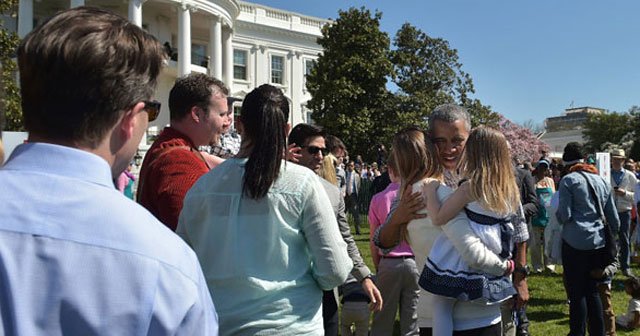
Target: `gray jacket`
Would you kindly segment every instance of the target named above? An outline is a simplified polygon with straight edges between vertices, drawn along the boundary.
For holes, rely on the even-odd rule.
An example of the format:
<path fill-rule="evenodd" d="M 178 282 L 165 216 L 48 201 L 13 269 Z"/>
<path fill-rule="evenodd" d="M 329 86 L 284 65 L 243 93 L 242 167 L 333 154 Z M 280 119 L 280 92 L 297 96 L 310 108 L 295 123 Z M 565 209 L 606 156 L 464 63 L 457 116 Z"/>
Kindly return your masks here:
<path fill-rule="evenodd" d="M 344 240 L 347 244 L 347 251 L 349 256 L 352 260 L 354 265 L 351 274 L 360 282 L 371 273 L 361 256 L 350 230 L 345 211 L 345 205 L 344 200 L 338 187 L 334 185 L 322 178 L 318 177 L 320 180 L 328 196 L 338 223 L 341 234 Z"/>

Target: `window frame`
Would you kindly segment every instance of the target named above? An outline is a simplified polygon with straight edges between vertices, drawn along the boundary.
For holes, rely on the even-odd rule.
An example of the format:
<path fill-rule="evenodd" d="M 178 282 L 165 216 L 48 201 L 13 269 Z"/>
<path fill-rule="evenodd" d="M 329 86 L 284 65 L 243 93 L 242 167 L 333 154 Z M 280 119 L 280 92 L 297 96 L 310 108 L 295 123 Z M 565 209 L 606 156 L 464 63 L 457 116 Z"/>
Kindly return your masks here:
<path fill-rule="evenodd" d="M 233 48 L 233 78 L 234 80 L 243 81 L 248 81 L 249 79 L 249 51 L 245 49 L 239 48 Z M 244 53 L 244 56 L 245 64 L 243 65 L 236 63 L 236 52 L 240 52 Z M 243 78 L 237 78 L 236 75 L 236 67 L 242 67 L 240 66 L 244 66 L 244 71 L 245 77 Z"/>
<path fill-rule="evenodd" d="M 269 55 L 269 83 L 276 85 L 285 86 L 286 84 L 286 56 L 281 54 L 275 53 L 273 53 Z M 274 66 L 273 68 L 274 62 L 273 64 L 274 57 L 279 57 L 282 61 L 281 66 L 282 68 L 278 70 L 281 72 L 281 81 L 280 83 L 273 81 L 274 77 Z"/>

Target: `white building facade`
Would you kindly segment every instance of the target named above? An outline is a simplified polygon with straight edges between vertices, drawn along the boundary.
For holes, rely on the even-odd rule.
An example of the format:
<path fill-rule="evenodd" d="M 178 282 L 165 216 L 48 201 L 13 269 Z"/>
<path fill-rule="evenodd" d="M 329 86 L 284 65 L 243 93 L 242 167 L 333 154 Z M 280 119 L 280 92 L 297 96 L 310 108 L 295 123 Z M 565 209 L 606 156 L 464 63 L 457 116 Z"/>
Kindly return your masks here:
<path fill-rule="evenodd" d="M 153 136 L 169 123 L 168 96 L 176 78 L 194 72 L 207 73 L 223 81 L 231 91 L 230 96 L 241 99 L 257 86 L 267 83 L 281 88 L 288 99 L 291 107 L 290 120 L 291 125 L 310 121 L 306 103 L 311 97 L 305 87 L 305 77 L 322 50 L 316 39 L 321 36 L 321 27 L 330 21 L 247 2 L 230 0 L 20 0 L 17 21 L 18 35 L 22 38 L 38 24 L 58 11 L 84 5 L 107 9 L 118 13 L 155 36 L 167 49 L 170 55 L 169 60 L 160 77 L 155 98 L 162 103 L 162 111 L 157 120 L 150 124 L 149 133 Z M 234 104 L 234 111 L 239 111 L 240 102 Z M 141 148 L 149 147 L 144 139 Z"/>

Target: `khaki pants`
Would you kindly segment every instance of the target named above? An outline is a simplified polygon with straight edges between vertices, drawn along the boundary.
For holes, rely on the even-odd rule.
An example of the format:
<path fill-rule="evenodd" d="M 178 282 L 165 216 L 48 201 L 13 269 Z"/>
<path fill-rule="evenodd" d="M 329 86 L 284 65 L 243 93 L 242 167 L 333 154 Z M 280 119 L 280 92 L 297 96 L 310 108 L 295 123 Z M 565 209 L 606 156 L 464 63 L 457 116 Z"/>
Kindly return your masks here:
<path fill-rule="evenodd" d="M 605 335 L 610 336 L 616 336 L 616 329 L 615 316 L 612 305 L 611 296 L 611 284 L 606 283 L 598 284 L 598 289 L 603 309 L 603 313 L 605 328 Z"/>
<path fill-rule="evenodd" d="M 369 326 L 370 310 L 367 302 L 354 302 L 348 301 L 343 304 L 341 315 L 341 335 L 346 336 L 365 336 L 369 334 Z"/>
<path fill-rule="evenodd" d="M 513 319 L 513 314 L 514 298 L 511 298 L 501 303 L 502 330 L 502 336 L 516 336 L 516 331 L 515 322 Z"/>

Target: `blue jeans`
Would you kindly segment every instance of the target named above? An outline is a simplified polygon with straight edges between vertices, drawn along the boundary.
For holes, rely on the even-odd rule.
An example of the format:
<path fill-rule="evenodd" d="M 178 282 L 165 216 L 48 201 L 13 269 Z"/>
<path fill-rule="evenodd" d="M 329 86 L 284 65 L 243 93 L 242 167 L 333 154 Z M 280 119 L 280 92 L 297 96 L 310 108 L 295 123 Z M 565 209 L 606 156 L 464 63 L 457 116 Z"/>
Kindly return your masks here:
<path fill-rule="evenodd" d="M 630 211 L 626 211 L 622 212 L 618 212 L 620 223 L 619 233 L 618 235 L 620 252 L 619 253 L 620 262 L 622 270 L 628 270 L 630 267 L 630 227 L 631 215 Z"/>
<path fill-rule="evenodd" d="M 584 336 L 586 333 L 586 324 L 589 323 L 589 336 L 604 336 L 604 325 L 603 310 L 598 288 L 598 281 L 590 276 L 590 271 L 599 267 L 597 255 L 601 252 L 597 250 L 578 250 L 573 248 L 564 241 L 562 242 L 562 260 L 564 268 L 565 286 L 570 303 L 570 331 L 569 336 Z"/>

